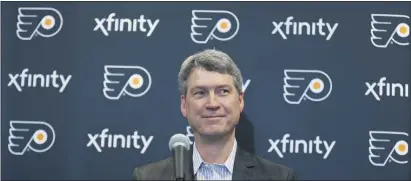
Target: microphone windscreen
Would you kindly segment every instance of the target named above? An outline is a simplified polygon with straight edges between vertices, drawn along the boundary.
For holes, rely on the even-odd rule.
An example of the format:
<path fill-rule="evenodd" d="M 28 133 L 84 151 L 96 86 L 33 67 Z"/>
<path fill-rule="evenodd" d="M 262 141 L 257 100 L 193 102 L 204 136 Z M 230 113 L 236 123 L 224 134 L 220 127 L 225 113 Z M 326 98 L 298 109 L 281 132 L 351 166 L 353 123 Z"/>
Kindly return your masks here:
<path fill-rule="evenodd" d="M 174 147 L 178 146 L 182 146 L 187 150 L 191 149 L 190 148 L 190 141 L 188 137 L 183 134 L 179 133 L 174 135 L 170 138 L 169 145 L 169 149 L 172 150 L 173 150 Z"/>

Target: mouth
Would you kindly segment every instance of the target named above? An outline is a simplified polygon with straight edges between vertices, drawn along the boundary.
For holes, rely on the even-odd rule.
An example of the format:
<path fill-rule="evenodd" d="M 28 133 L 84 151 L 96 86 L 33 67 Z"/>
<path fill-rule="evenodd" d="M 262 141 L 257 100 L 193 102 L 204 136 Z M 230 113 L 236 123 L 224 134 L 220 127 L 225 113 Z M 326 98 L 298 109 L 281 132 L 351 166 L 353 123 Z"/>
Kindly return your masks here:
<path fill-rule="evenodd" d="M 224 115 L 215 115 L 211 116 L 202 116 L 202 118 L 221 118 L 226 116 Z"/>
<path fill-rule="evenodd" d="M 222 116 L 218 115 L 220 116 L 205 116 L 202 118 L 208 120 L 213 121 L 218 121 L 225 117 L 226 116 Z"/>

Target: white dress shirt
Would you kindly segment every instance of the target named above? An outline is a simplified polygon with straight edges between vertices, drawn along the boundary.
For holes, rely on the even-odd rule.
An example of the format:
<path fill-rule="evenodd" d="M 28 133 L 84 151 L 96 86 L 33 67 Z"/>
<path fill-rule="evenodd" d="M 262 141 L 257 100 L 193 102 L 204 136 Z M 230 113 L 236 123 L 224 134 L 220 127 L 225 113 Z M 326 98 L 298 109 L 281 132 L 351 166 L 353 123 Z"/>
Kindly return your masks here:
<path fill-rule="evenodd" d="M 195 143 L 194 142 L 193 151 L 193 169 L 196 180 L 232 180 L 232 176 L 233 172 L 234 162 L 237 149 L 237 142 L 238 141 L 234 140 L 234 144 L 231 152 L 224 164 L 220 164 L 210 163 L 204 162 L 196 147 Z"/>

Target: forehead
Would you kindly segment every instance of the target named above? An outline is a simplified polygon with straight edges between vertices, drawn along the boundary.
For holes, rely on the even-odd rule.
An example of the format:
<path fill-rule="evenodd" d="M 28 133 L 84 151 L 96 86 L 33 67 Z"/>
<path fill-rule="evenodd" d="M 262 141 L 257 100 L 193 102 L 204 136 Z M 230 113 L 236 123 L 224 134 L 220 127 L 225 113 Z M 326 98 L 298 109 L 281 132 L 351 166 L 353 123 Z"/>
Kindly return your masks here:
<path fill-rule="evenodd" d="M 205 86 L 219 86 L 223 85 L 234 86 L 234 84 L 232 76 L 228 74 L 222 74 L 217 72 L 209 71 L 203 69 L 195 68 L 191 72 L 187 81 L 188 87 Z"/>

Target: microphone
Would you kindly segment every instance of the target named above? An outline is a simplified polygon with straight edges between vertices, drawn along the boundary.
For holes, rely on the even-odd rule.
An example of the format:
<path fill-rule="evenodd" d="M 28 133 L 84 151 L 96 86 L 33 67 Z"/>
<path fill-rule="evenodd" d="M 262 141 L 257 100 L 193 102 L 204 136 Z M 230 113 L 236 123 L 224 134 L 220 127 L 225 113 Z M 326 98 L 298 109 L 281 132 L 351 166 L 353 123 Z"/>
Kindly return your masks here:
<path fill-rule="evenodd" d="M 183 164 L 188 160 L 184 160 L 184 153 L 190 149 L 190 141 L 188 137 L 183 134 L 179 133 L 174 135 L 170 138 L 169 145 L 169 149 L 172 151 L 173 155 L 174 172 L 175 174 L 176 180 L 184 181 L 185 179 L 184 170 L 188 168 L 184 168 L 190 165 L 188 165 Z"/>

